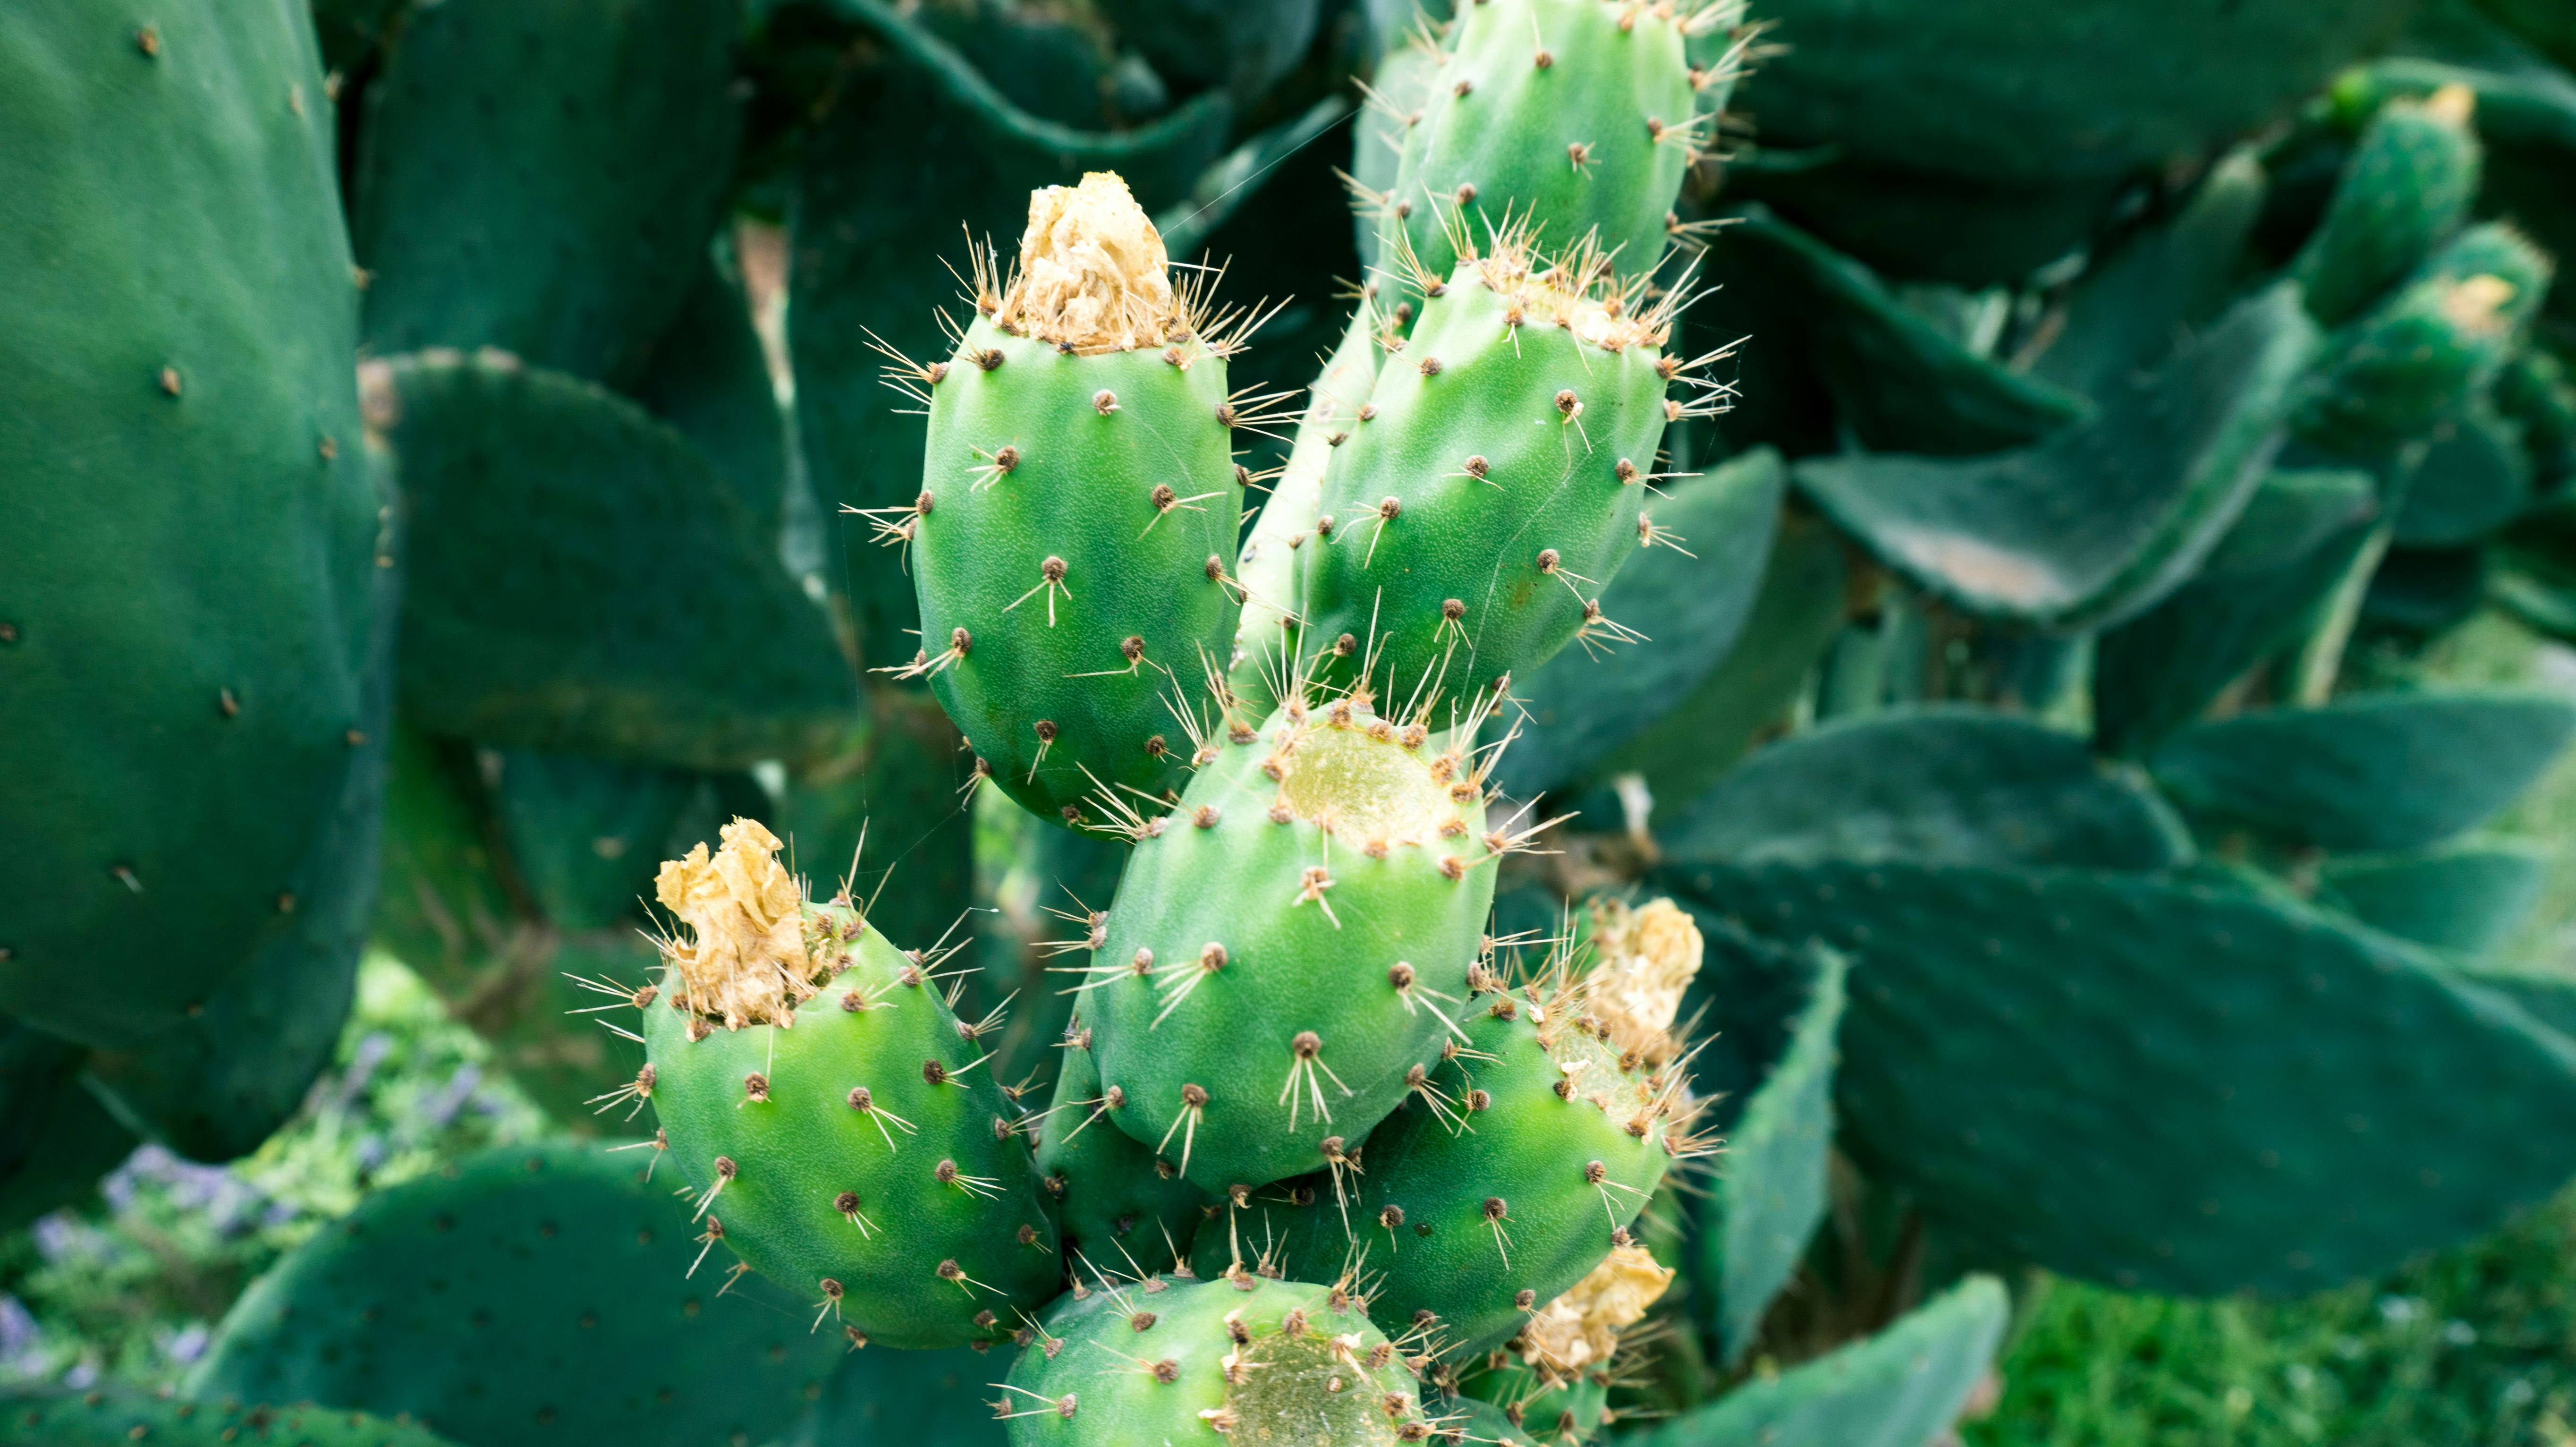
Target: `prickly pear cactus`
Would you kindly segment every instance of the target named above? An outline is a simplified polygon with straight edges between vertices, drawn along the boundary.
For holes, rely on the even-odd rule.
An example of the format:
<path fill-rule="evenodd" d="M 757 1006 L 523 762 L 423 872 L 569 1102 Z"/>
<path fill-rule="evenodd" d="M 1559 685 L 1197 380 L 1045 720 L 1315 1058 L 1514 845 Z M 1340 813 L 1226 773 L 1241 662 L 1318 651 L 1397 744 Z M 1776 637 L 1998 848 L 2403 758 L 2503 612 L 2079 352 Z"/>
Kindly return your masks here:
<path fill-rule="evenodd" d="M 666 864 L 656 885 L 660 901 L 680 922 L 660 985 L 637 993 L 650 1060 L 625 1093 L 654 1105 L 667 1147 L 696 1193 L 693 1220 L 747 1265 L 812 1298 L 819 1322 L 834 1322 L 851 1343 L 933 1348 L 1008 1337 L 1019 1315 L 1051 1295 L 1059 1273 L 1055 1222 L 1033 1180 L 1016 1108 L 990 1077 L 977 1031 L 949 1010 L 935 960 L 905 955 L 874 931 L 846 899 L 814 905 L 774 857 L 780 842 L 755 822 L 726 825 L 723 849 Z"/>
<path fill-rule="evenodd" d="M 1481 759 L 1469 750 L 1474 718 L 1435 748 L 1423 717 L 1394 721 L 1347 697 L 1316 708 L 1294 697 L 1258 729 L 1233 718 L 1174 812 L 1139 822 L 1137 848 L 1077 981 L 1095 1023 L 1098 1078 L 1126 1100 L 1109 1118 L 1211 1191 L 1259 1184 L 1336 1162 L 1412 1090 L 1457 1030 L 1500 856 L 1511 840 L 1487 833 Z"/>
<path fill-rule="evenodd" d="M 1116 175 L 1095 172 L 1078 187 L 1050 187 L 1034 195 L 1018 258 L 1006 275 L 991 255 L 978 259 L 974 316 L 946 361 L 890 368 L 931 417 L 922 489 L 913 503 L 876 514 L 887 541 L 904 546 L 918 582 L 923 652 L 902 674 L 926 679 L 999 785 L 1032 810 L 1076 826 L 1096 823 L 1135 793 L 1151 801 L 1176 788 L 1199 727 L 1192 702 L 1207 671 L 1224 667 L 1242 593 L 1230 572 L 1243 478 L 1230 453 L 1232 429 L 1248 421 L 1261 401 L 1228 395 L 1225 360 L 1239 347 L 1244 318 L 1213 310 L 1200 287 L 1172 284 L 1159 236 Z"/>
<path fill-rule="evenodd" d="M 1607 255 L 1586 245 L 1543 256 L 1524 227 L 1494 236 L 1427 295 L 1411 335 L 1384 361 L 1325 484 L 1314 539 L 1303 547 L 1303 657 L 1317 678 L 1398 701 L 1439 691 L 1469 697 L 1578 639 L 1596 649 L 1639 637 L 1600 608 L 1601 591 L 1640 545 L 1679 541 L 1655 529 L 1645 502 L 1667 421 L 1701 412 L 1683 359 L 1667 353 L 1675 301 L 1614 280 Z"/>

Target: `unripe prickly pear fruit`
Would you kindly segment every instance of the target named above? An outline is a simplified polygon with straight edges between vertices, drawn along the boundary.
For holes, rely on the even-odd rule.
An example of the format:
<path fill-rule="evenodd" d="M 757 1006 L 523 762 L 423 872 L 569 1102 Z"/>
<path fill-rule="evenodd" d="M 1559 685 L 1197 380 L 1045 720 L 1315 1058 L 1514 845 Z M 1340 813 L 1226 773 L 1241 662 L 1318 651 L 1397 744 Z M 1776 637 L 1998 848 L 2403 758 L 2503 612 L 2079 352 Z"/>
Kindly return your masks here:
<path fill-rule="evenodd" d="M 1547 263 L 1518 234 L 1503 234 L 1426 299 L 1411 338 L 1387 358 L 1326 481 L 1316 537 L 1302 547 L 1303 649 L 1320 679 L 1401 699 L 1426 686 L 1468 696 L 1506 675 L 1537 666 L 1577 636 L 1601 644 L 1634 637 L 1600 612 L 1599 597 L 1619 566 L 1645 541 L 1678 541 L 1654 530 L 1644 501 L 1667 420 L 1696 411 L 1685 364 L 1662 353 L 1671 327 L 1671 296 L 1649 305 L 1636 289 L 1612 284 L 1598 254 L 1578 249 Z"/>
<path fill-rule="evenodd" d="M 1572 1447 L 1591 1438 L 1610 1420 L 1608 1393 L 1621 1330 L 1639 1321 L 1668 1286 L 1675 1272 L 1658 1264 L 1643 1246 L 1621 1245 L 1573 1287 L 1539 1309 L 1508 1343 L 1454 1367 L 1459 1393 L 1495 1404 L 1509 1424 L 1549 1447 Z"/>
<path fill-rule="evenodd" d="M 2291 423 L 2301 439 L 2346 456 L 2369 456 L 2426 436 L 2493 380 L 2545 295 L 2554 269 L 2548 258 L 2511 227 L 2492 222 L 2463 232 L 2433 256 L 2410 283 L 2333 335 L 2312 389 Z"/>
<path fill-rule="evenodd" d="M 1434 746 L 1424 721 L 1393 722 L 1348 697 L 1315 708 L 1298 696 L 1257 731 L 1234 717 L 1209 744 L 1211 756 L 1171 814 L 1145 822 L 1082 986 L 1103 1088 L 1121 1091 L 1126 1104 L 1111 1119 L 1213 1191 L 1334 1165 L 1434 1067 L 1461 1008 L 1494 890 L 1494 862 L 1518 841 L 1486 832 L 1480 755 L 1470 753 L 1475 718 Z"/>
<path fill-rule="evenodd" d="M 1440 1322 L 1439 1349 L 1452 1360 L 1466 1360 L 1508 1341 L 1619 1247 L 1673 1158 L 1690 1153 L 1687 1099 L 1670 1022 L 1701 953 L 1697 930 L 1670 902 L 1657 902 L 1595 934 L 1602 964 L 1571 984 L 1561 959 L 1541 979 L 1509 991 L 1483 966 L 1465 1041 L 1368 1139 L 1357 1178 L 1309 1177 L 1238 1195 L 1224 1219 L 1201 1227 L 1192 1264 L 1202 1274 L 1315 1274 L 1363 1253 L 1375 1280 L 1370 1311 L 1384 1329 L 1409 1329 L 1425 1311 Z"/>
<path fill-rule="evenodd" d="M 1178 1164 L 1140 1142 L 1110 1121 L 1129 1109 L 1123 1092 L 1109 1092 L 1100 1086 L 1093 1031 L 1077 1013 L 1066 1032 L 1051 1104 L 1043 1120 L 1031 1123 L 1042 1186 L 1056 1204 L 1067 1250 L 1101 1267 L 1120 1262 L 1122 1250 L 1138 1261 L 1159 1259 L 1187 1246 L 1210 1194 L 1180 1177 Z"/>
<path fill-rule="evenodd" d="M 667 1147 L 693 1188 L 708 1248 L 720 1242 L 772 1281 L 813 1297 L 818 1328 L 835 1319 L 855 1344 L 934 1347 L 1008 1338 L 1021 1318 L 1055 1293 L 1061 1279 L 1056 1226 L 1039 1195 L 1017 1113 L 991 1078 L 975 1033 L 951 1011 L 923 962 L 891 946 L 844 900 L 816 906 L 773 857 L 781 843 L 757 822 L 737 819 L 722 830 L 724 848 L 664 864 L 656 892 L 683 928 L 668 944 L 658 1000 L 643 1001 L 648 1068 L 627 1093 L 653 1102 Z"/>
<path fill-rule="evenodd" d="M 1320 1447 L 1388 1447 L 1427 1440 L 1431 1432 L 1414 1380 L 1397 1348 L 1374 1325 L 1352 1288 L 1275 1280 L 1200 1281 L 1184 1275 L 1102 1284 L 1066 1295 L 1029 1331 L 997 1404 L 1014 1447 L 1133 1447 L 1144 1444 L 1232 1441 Z"/>
<path fill-rule="evenodd" d="M 1259 400 L 1228 397 L 1225 360 L 1240 346 L 1241 318 L 1208 312 L 1193 288 L 1171 286 L 1161 239 L 1116 175 L 1093 172 L 1077 187 L 1035 192 L 1016 268 L 1003 278 L 989 254 L 977 258 L 977 314 L 946 363 L 891 369 L 929 412 L 923 488 L 915 503 L 876 519 L 887 541 L 908 544 L 923 624 L 923 654 L 901 674 L 923 676 L 1004 791 L 1040 815 L 1080 825 L 1095 793 L 1177 789 L 1185 753 L 1173 700 L 1227 657 L 1241 593 L 1228 571 L 1241 511 L 1242 473 L 1231 457 L 1231 428 L 1258 423 Z"/>
<path fill-rule="evenodd" d="M 2385 288 L 2407 275 L 2459 226 L 2478 190 L 2482 151 L 2471 125 L 2475 94 L 2466 85 L 2450 85 L 2421 102 L 2402 99 L 2390 101 L 2364 130 L 2323 218 L 2291 266 L 2311 314 L 2329 327 L 2360 312 Z"/>
<path fill-rule="evenodd" d="M 1294 676 L 1294 628 L 1299 597 L 1299 555 L 1315 532 L 1328 467 L 1349 439 L 1373 384 L 1380 355 L 1378 314 L 1369 298 L 1362 298 L 1341 341 L 1308 391 L 1309 401 L 1294 435 L 1291 453 L 1238 557 L 1237 576 L 1245 593 L 1227 682 L 1243 708 L 1251 716 L 1266 716 L 1285 697 Z"/>
<path fill-rule="evenodd" d="M 1460 239 L 1476 243 L 1515 224 L 1535 227 L 1550 248 L 1569 248 L 1591 234 L 1623 277 L 1648 274 L 1662 253 L 1683 176 L 1710 137 L 1694 92 L 1706 77 L 1694 73 L 1685 53 L 1688 31 L 1724 21 L 1729 7 L 1688 0 L 1487 0 L 1461 9 L 1457 32 L 1432 74 L 1419 112 L 1409 117 L 1393 191 L 1378 201 L 1388 233 L 1378 260 L 1427 280 L 1446 277 L 1459 258 Z"/>

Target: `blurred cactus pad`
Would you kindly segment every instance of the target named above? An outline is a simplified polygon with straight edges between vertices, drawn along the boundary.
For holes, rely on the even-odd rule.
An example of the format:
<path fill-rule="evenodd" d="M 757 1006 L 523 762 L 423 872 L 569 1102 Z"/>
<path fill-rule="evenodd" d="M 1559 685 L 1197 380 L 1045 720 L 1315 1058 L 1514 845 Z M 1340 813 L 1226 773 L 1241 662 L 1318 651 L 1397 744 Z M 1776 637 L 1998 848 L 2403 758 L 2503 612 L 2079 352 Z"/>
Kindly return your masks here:
<path fill-rule="evenodd" d="M 2576 18 L 2530 0 L 228 0 L 0 4 L 0 1232 L 0 1442 L 1007 1447 L 2560 1442 L 2576 1393 L 2576 292 Z"/>

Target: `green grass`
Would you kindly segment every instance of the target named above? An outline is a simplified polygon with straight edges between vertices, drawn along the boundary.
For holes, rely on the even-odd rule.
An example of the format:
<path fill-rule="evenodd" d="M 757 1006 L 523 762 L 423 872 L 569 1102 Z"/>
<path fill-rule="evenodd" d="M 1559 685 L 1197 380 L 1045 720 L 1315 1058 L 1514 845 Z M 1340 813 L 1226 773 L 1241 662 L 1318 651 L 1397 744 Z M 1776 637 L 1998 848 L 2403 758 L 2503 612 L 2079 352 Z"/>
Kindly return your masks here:
<path fill-rule="evenodd" d="M 2459 1447 L 2565 1447 L 2576 1419 L 2576 1194 L 2570 1194 L 2483 1242 L 2439 1254 L 2389 1279 L 2287 1304 L 2188 1301 L 2124 1293 L 2072 1281 L 2048 1281 L 2000 1364 L 2006 1390 L 1997 1413 L 1963 1430 L 1968 1447 L 2302 1447 L 2323 1443 L 2373 1447 L 2436 1443 Z"/>

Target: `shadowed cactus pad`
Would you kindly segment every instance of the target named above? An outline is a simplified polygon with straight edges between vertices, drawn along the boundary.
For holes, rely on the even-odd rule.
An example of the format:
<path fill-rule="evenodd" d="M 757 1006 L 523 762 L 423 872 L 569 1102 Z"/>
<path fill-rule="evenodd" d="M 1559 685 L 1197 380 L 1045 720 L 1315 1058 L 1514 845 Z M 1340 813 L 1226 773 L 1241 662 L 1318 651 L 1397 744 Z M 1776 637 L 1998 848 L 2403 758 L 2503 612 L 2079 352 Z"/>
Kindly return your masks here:
<path fill-rule="evenodd" d="M 291 1444 L 295 1447 L 448 1447 L 444 1440 L 411 1423 L 389 1421 L 349 1410 L 305 1404 L 282 1409 L 233 1402 L 209 1403 L 175 1401 L 159 1395 L 91 1392 L 0 1399 L 0 1444 L 12 1447 L 127 1447 L 138 1441 L 169 1447 L 230 1447 L 234 1444 Z"/>
<path fill-rule="evenodd" d="M 991 1078 L 975 1033 L 954 1015 L 922 962 L 896 950 L 846 903 L 810 905 L 773 856 L 780 843 L 754 822 L 738 820 L 724 829 L 725 848 L 664 866 L 660 899 L 685 923 L 657 999 L 642 997 L 650 1068 L 630 1092 L 651 1099 L 682 1171 L 697 1191 L 694 1220 L 756 1270 L 813 1303 L 818 1328 L 834 1320 L 851 1343 L 933 1348 L 1008 1336 L 1018 1314 L 1051 1296 L 1059 1281 L 1055 1223 L 1039 1197 L 1015 1110 Z"/>
<path fill-rule="evenodd" d="M 1436 751 L 1421 721 L 1398 725 L 1347 699 L 1314 710 L 1294 699 L 1258 730 L 1234 721 L 1174 812 L 1145 823 L 1083 983 L 1101 1081 L 1127 1102 L 1110 1118 L 1214 1191 L 1319 1168 L 1356 1143 L 1412 1089 L 1408 1076 L 1433 1069 L 1464 1000 L 1494 887 L 1493 860 L 1511 841 L 1486 834 L 1482 777 L 1463 744 Z"/>
<path fill-rule="evenodd" d="M 1257 1278 L 1199 1282 L 1186 1276 L 1160 1276 L 1081 1289 L 1060 1301 L 1034 1328 L 1002 1391 L 1013 1447 L 1127 1447 L 1131 1444 L 1230 1441 L 1293 1447 L 1388 1447 L 1427 1440 L 1429 1428 L 1414 1380 L 1397 1351 L 1348 1288 Z"/>
<path fill-rule="evenodd" d="M 979 259 L 978 313 L 946 363 L 894 370 L 930 414 L 922 490 L 912 505 L 875 514 L 885 540 L 909 546 L 922 618 L 922 654 L 902 674 L 929 677 L 931 687 L 1004 790 L 1034 812 L 1077 825 L 1098 808 L 1089 796 L 1132 788 L 1153 797 L 1177 788 L 1190 746 L 1179 710 L 1207 669 L 1225 665 L 1241 596 L 1225 565 L 1234 554 L 1243 488 L 1229 438 L 1260 404 L 1228 398 L 1225 360 L 1238 346 L 1227 318 L 1207 316 L 1192 290 L 1169 285 L 1161 240 L 1116 176 L 1096 172 L 1077 187 L 1036 192 L 1015 272 L 999 278 L 989 257 Z"/>
<path fill-rule="evenodd" d="M 614 1154 L 597 1143 L 556 1143 L 479 1152 L 420 1178 L 371 1194 L 352 1214 L 323 1228 L 258 1281 L 232 1308 L 180 1393 L 204 1404 L 318 1401 L 384 1418 L 404 1415 L 461 1444 L 766 1441 L 794 1420 L 846 1350 L 838 1336 L 809 1333 L 797 1300 L 759 1280 L 725 1285 L 710 1271 L 690 1276 L 694 1228 L 669 1176 L 647 1180 L 648 1150 Z M 240 1430 L 233 1444 L 333 1442 L 309 1422 L 299 1437 Z M 365 1447 L 410 1447 L 391 1435 L 348 1439 Z M 129 1441 L 189 1441 L 157 1433 Z"/>

